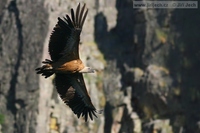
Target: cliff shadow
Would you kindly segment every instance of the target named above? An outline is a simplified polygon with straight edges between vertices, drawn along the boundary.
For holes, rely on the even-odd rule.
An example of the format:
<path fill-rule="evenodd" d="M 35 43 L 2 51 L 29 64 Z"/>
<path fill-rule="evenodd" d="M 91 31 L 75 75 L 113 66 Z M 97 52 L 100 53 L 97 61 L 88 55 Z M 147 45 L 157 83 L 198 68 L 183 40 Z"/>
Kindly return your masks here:
<path fill-rule="evenodd" d="M 118 12 L 117 15 L 116 26 L 110 30 L 108 32 L 108 27 L 107 20 L 103 12 L 98 13 L 95 17 L 95 40 L 99 49 L 103 54 L 106 61 L 112 61 L 116 62 L 116 66 L 118 70 L 119 69 L 121 77 L 122 90 L 127 87 L 125 71 L 124 64 L 126 64 L 131 67 L 135 66 L 134 65 L 135 58 L 134 54 L 135 46 L 134 48 L 133 37 L 134 20 L 133 13 L 133 5 L 132 1 L 128 0 L 117 0 L 116 3 L 116 8 Z M 111 128 L 113 120 L 113 118 L 109 116 L 113 109 L 109 107 L 112 106 L 107 100 L 106 104 L 105 109 L 105 115 L 106 119 L 105 124 L 104 131 L 111 132 Z M 113 91 L 116 91 L 116 88 L 112 87 Z M 110 67 L 108 63 L 106 67 Z M 109 72 L 110 75 L 113 72 Z M 120 131 L 122 130 L 121 128 Z"/>
<path fill-rule="evenodd" d="M 199 81 L 200 77 L 200 71 L 197 70 L 200 68 L 200 44 L 199 46 L 200 38 L 200 9 L 198 8 L 196 9 L 176 9 L 172 12 L 171 23 L 171 28 L 172 26 L 174 44 L 172 44 L 169 53 L 169 58 L 167 62 L 168 67 L 171 75 L 173 79 L 173 87 L 180 90 L 180 94 L 175 96 L 174 94 L 173 99 L 177 101 L 180 107 L 180 111 L 182 112 L 182 116 L 184 119 L 183 125 L 184 132 L 198 132 L 197 127 L 200 116 L 198 112 L 200 111 L 200 89 L 199 91 L 200 83 Z M 174 132 L 178 132 L 180 127 L 174 127 Z M 176 113 L 172 114 L 172 119 L 173 118 L 180 114 Z"/>

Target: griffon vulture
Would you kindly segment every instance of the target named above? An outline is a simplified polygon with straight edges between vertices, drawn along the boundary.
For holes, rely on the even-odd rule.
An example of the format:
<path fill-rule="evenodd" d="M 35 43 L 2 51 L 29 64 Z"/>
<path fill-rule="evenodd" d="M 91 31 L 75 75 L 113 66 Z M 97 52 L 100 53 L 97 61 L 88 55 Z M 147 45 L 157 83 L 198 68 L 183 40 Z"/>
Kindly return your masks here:
<path fill-rule="evenodd" d="M 55 84 L 57 91 L 62 99 L 72 110 L 76 114 L 78 118 L 81 116 L 85 118 L 86 122 L 88 118 L 88 114 L 92 121 L 93 120 L 93 116 L 97 117 L 96 115 L 97 111 L 93 105 L 86 89 L 85 83 L 83 78 L 82 73 L 93 73 L 94 69 L 85 66 L 79 57 L 79 52 L 80 34 L 89 9 L 85 9 L 85 3 L 81 9 L 80 7 L 80 2 L 77 7 L 76 12 L 71 8 L 71 18 L 67 15 L 62 19 L 58 17 L 58 21 L 50 37 L 49 46 L 49 52 L 51 60 L 46 59 L 42 62 L 44 65 L 36 69 L 38 75 L 39 73 L 46 78 L 50 76 L 55 73 Z"/>

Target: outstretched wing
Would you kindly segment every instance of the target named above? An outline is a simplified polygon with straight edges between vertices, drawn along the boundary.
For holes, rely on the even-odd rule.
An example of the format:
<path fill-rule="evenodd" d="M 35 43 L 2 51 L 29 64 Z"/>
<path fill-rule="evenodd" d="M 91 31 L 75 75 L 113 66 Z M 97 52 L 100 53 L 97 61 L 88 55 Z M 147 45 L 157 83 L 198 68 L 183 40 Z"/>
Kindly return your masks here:
<path fill-rule="evenodd" d="M 87 91 L 85 85 L 83 77 L 81 73 L 77 73 L 73 74 L 56 74 L 55 81 L 55 85 L 59 94 L 61 98 L 72 110 L 77 116 L 78 118 L 82 115 L 85 119 L 86 122 L 88 120 L 88 114 L 92 121 L 93 120 L 93 116 L 97 117 L 96 114 L 96 110 L 92 103 Z"/>
<path fill-rule="evenodd" d="M 79 44 L 80 38 L 80 34 L 86 17 L 88 12 L 88 10 L 87 8 L 85 12 L 85 3 L 83 6 L 81 10 L 80 9 L 80 2 L 76 10 L 76 14 L 75 14 L 73 9 L 71 9 L 71 19 L 68 14 L 64 19 L 58 18 L 58 21 L 51 35 L 49 45 L 49 53 L 51 57 L 51 58 L 54 62 L 58 61 L 61 57 L 70 55 L 70 59 L 75 59 L 79 58 L 78 46 Z"/>

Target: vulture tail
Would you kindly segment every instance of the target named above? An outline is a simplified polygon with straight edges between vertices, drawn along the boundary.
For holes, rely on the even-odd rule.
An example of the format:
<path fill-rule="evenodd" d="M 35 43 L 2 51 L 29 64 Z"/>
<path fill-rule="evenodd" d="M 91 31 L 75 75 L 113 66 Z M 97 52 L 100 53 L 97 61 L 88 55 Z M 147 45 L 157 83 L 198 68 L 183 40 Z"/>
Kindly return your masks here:
<path fill-rule="evenodd" d="M 41 67 L 35 69 L 37 72 L 37 74 L 40 74 L 46 78 L 47 78 L 54 74 L 55 73 L 51 64 L 53 63 L 51 60 L 45 59 L 46 60 L 41 63 L 46 64 Z"/>

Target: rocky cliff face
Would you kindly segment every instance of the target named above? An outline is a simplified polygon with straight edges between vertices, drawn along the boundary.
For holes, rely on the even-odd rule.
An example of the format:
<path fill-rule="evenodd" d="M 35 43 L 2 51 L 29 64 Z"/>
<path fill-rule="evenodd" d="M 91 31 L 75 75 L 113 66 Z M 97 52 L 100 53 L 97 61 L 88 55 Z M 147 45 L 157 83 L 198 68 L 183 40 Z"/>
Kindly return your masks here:
<path fill-rule="evenodd" d="M 81 41 L 80 52 L 82 60 L 88 65 L 99 70 L 96 74 L 84 74 L 85 81 L 92 100 L 96 108 L 103 111 L 96 120 L 85 123 L 83 119 L 77 119 L 70 109 L 61 101 L 53 85 L 53 76 L 48 79 L 36 75 L 34 69 L 39 66 L 42 60 L 49 58 L 48 51 L 48 45 L 49 37 L 53 28 L 57 21 L 57 17 L 61 17 L 70 12 L 70 8 L 75 8 L 80 1 L 48 0 L 43 1 L 39 0 L 34 1 L 12 0 L 2 0 L 0 3 L 0 57 L 1 57 L 0 70 L 0 132 L 4 133 L 45 133 L 49 132 L 53 133 L 94 132 L 102 133 L 103 132 L 108 133 L 127 132 L 125 133 L 142 132 L 148 133 L 155 132 L 169 133 L 172 132 L 200 132 L 199 123 L 199 105 L 200 93 L 198 89 L 200 85 L 198 81 L 200 75 L 198 70 L 200 62 L 199 33 L 200 13 L 199 9 L 190 10 L 186 9 L 133 9 L 133 0 L 95 0 L 97 1 L 88 0 L 84 1 L 89 9 L 89 13 L 85 23 L 81 37 Z"/>
<path fill-rule="evenodd" d="M 36 132 L 38 108 L 39 86 L 38 81 L 38 77 L 39 76 L 35 75 L 34 68 L 39 64 L 42 53 L 44 38 L 46 37 L 46 33 L 48 29 L 48 14 L 46 10 L 44 9 L 43 2 L 39 1 L 38 2 L 30 1 L 10 1 L 4 0 L 0 2 L 1 7 L 0 10 L 0 32 L 1 60 L 1 75 L 0 73 L 1 81 L 1 94 L 0 98 L 1 102 L 1 113 L 4 120 L 2 123 L 2 132 L 12 133 L 13 132 Z M 37 10 L 40 12 L 35 12 Z"/>

